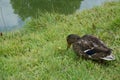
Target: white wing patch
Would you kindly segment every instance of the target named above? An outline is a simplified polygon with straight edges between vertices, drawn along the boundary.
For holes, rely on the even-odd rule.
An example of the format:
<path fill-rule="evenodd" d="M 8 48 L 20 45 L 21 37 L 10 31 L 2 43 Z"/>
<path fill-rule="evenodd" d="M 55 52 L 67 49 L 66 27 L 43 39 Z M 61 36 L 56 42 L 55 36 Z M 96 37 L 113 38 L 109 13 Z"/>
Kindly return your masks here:
<path fill-rule="evenodd" d="M 101 59 L 109 61 L 114 60 L 115 60 L 115 57 L 112 55 L 108 55 L 110 56 L 107 56 L 103 58 L 101 58 Z"/>

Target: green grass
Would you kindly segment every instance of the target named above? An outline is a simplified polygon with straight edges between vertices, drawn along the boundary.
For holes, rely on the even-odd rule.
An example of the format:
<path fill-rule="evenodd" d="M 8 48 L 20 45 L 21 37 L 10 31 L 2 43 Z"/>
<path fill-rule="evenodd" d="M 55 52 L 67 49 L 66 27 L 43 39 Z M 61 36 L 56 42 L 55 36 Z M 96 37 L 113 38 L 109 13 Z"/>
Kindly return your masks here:
<path fill-rule="evenodd" d="M 24 29 L 7 33 L 3 33 L 3 36 L 0 36 L 0 80 L 119 80 L 120 78 L 120 25 L 120 2 L 115 2 L 117 3 L 107 3 L 104 5 L 100 7 L 96 7 L 90 10 L 87 10 L 80 13 L 76 13 L 69 15 L 64 15 L 56 13 L 48 13 L 40 14 L 37 19 L 33 19 L 25 25 Z M 87 34 L 91 34 L 96 36 L 103 40 L 107 45 L 108 46 L 113 49 L 113 54 L 115 55 L 116 59 L 115 61 L 110 62 L 109 61 L 107 65 L 101 65 L 103 64 L 96 63 L 90 60 L 78 59 L 72 49 L 67 50 L 66 52 L 66 36 L 72 33 L 78 34 L 81 36 Z"/>

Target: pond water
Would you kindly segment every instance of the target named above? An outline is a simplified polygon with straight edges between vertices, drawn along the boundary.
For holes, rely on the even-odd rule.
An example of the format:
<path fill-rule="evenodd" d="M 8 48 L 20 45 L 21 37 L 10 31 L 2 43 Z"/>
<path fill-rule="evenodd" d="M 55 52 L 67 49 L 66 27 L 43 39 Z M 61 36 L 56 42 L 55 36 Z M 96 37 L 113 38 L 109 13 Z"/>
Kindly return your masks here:
<path fill-rule="evenodd" d="M 46 11 L 51 13 L 54 12 L 67 15 L 71 14 L 77 11 L 81 11 L 87 9 L 94 8 L 92 7 L 97 6 L 103 4 L 105 2 L 112 1 L 110 0 L 58 0 L 60 1 L 56 0 L 0 0 L 0 32 L 13 30 L 15 29 L 23 26 L 26 20 L 27 20 L 31 17 L 35 17 L 36 16 L 38 11 L 42 13 L 44 13 Z"/>

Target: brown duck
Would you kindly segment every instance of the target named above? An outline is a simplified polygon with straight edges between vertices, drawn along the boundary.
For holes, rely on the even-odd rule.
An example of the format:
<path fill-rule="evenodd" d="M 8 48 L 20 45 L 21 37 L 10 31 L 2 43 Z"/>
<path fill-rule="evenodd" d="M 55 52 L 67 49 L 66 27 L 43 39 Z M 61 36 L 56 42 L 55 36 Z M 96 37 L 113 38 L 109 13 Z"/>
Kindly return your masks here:
<path fill-rule="evenodd" d="M 115 60 L 115 58 L 112 53 L 112 50 L 105 45 L 101 40 L 94 36 L 90 35 L 85 35 L 81 37 L 75 34 L 71 34 L 67 36 L 67 49 L 70 48 L 71 44 L 73 47 L 73 49 L 75 53 L 79 56 L 91 59 L 98 60 Z"/>
<path fill-rule="evenodd" d="M 4 33 L 0 32 L 0 36 L 4 35 L 2 34 Z"/>

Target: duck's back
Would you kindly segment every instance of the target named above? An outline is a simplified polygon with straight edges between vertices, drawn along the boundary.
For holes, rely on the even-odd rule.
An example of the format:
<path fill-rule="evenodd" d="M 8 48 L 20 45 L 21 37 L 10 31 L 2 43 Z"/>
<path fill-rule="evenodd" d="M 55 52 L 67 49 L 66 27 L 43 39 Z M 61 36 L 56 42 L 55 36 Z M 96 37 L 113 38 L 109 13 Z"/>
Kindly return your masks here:
<path fill-rule="evenodd" d="M 95 45 L 97 46 L 101 46 L 105 48 L 107 48 L 107 46 L 102 42 L 104 41 L 102 41 L 98 38 L 94 36 L 90 35 L 84 35 L 82 38 L 83 40 L 90 41 Z"/>

